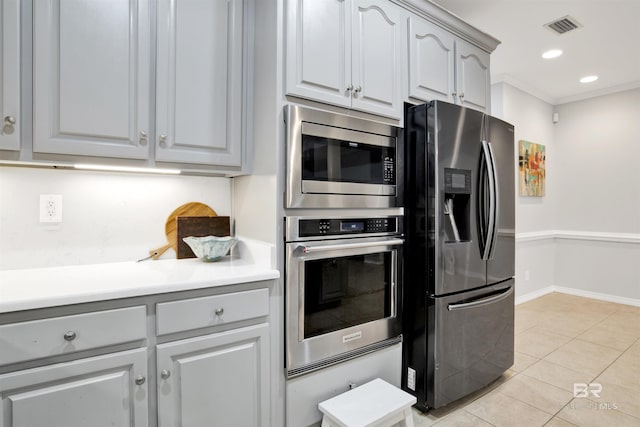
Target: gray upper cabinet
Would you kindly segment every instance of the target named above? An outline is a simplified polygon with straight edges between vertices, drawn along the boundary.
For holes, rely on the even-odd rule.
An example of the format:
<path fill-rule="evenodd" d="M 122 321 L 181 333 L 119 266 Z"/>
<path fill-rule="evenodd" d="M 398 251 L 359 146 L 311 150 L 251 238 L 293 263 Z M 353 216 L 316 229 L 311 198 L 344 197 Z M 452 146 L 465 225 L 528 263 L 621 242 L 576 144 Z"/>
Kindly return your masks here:
<path fill-rule="evenodd" d="M 20 150 L 20 128 L 21 124 L 20 105 L 20 0 L 0 0 L 0 121 L 0 150 Z"/>
<path fill-rule="evenodd" d="M 287 94 L 394 118 L 401 118 L 402 111 L 401 83 L 403 79 L 403 55 L 404 28 L 403 9 L 385 0 L 287 0 L 286 5 L 286 90 Z"/>
<path fill-rule="evenodd" d="M 488 111 L 490 104 L 490 90 L 489 53 L 465 41 L 436 25 L 419 17 L 411 16 L 408 21 L 409 53 L 409 97 L 421 101 L 426 101 L 437 99 L 459 104 L 483 111 Z"/>
<path fill-rule="evenodd" d="M 33 51 L 33 148 L 34 152 L 92 156 L 145 159 L 150 155 L 148 146 L 150 98 L 150 20 L 148 0 L 114 0 L 107 2 L 80 0 L 40 0 L 34 2 Z"/>
<path fill-rule="evenodd" d="M 457 83 L 456 92 L 459 104 L 486 112 L 490 112 L 490 83 L 489 54 L 465 41 L 461 40 L 456 40 L 456 69 Z"/>
<path fill-rule="evenodd" d="M 167 0 L 159 0 L 158 16 L 157 71 L 157 105 L 156 160 L 162 161 L 237 166 L 241 166 L 242 113 L 243 0 L 215 1 L 206 0 L 182 2 Z"/>
<path fill-rule="evenodd" d="M 454 102 L 453 94 L 455 93 L 455 39 L 452 34 L 425 20 L 411 16 L 408 20 L 409 44 L 409 96 L 423 101 L 435 99 Z"/>
<path fill-rule="evenodd" d="M 199 0 L 182 1 L 160 0 L 115 0 L 99 2 L 86 0 L 44 0 L 34 2 L 33 70 L 34 128 L 33 151 L 39 153 L 138 159 L 194 165 L 233 167 L 238 170 L 242 167 L 243 85 L 246 78 L 243 68 L 243 57 L 246 52 L 243 36 L 246 0 L 211 1 Z M 157 5 L 157 31 L 152 31 L 150 9 Z M 150 62 L 155 48 L 157 53 L 155 65 Z M 157 111 L 150 110 L 154 97 Z"/>

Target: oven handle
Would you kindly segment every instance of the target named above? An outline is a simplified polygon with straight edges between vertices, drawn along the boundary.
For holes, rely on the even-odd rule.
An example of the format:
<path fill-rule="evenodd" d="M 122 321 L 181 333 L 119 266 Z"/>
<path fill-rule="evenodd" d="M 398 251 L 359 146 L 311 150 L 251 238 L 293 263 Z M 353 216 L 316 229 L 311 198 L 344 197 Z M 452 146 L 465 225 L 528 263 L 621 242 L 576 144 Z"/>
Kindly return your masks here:
<path fill-rule="evenodd" d="M 389 239 L 381 241 L 371 242 L 348 243 L 331 245 L 319 246 L 310 246 L 300 245 L 296 248 L 304 253 L 314 253 L 335 250 L 355 249 L 360 248 L 373 247 L 387 245 L 401 245 L 405 242 L 401 239 Z"/>
<path fill-rule="evenodd" d="M 500 294 L 478 300 L 467 303 L 452 304 L 448 304 L 447 308 L 449 312 L 450 311 L 464 309 L 481 306 L 496 302 L 504 299 L 508 297 L 513 291 L 513 286 L 511 286 Z"/>

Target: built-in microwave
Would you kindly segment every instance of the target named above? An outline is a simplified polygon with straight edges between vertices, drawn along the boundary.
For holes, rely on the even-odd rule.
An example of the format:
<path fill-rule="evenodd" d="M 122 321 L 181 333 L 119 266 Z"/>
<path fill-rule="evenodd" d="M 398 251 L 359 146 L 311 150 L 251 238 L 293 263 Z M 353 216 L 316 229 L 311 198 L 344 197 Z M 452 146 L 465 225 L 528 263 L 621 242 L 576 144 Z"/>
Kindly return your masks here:
<path fill-rule="evenodd" d="M 286 208 L 386 208 L 399 206 L 398 199 L 397 179 L 399 158 L 398 151 L 401 128 L 368 120 L 287 104 L 284 113 L 287 132 L 286 187 Z"/>

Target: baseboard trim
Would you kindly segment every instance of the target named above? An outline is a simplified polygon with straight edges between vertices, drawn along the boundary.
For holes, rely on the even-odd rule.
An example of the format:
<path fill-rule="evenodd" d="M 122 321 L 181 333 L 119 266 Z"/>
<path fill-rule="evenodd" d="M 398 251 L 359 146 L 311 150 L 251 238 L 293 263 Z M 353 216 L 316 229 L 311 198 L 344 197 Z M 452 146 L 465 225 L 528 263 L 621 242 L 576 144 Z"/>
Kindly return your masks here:
<path fill-rule="evenodd" d="M 609 302 L 638 307 L 640 307 L 640 299 L 624 297 L 601 293 L 566 287 L 551 285 L 535 291 L 519 296 L 515 298 L 515 306 L 535 299 L 550 293 L 556 292 Z"/>
<path fill-rule="evenodd" d="M 618 296 L 602 293 L 582 290 L 573 288 L 557 286 L 553 286 L 554 292 L 558 292 L 582 297 L 601 300 L 615 303 L 633 306 L 640 307 L 640 299 L 631 298 Z"/>
<path fill-rule="evenodd" d="M 515 298 L 515 306 L 535 299 L 550 293 L 554 292 L 554 286 L 548 286 L 541 289 L 519 296 Z"/>

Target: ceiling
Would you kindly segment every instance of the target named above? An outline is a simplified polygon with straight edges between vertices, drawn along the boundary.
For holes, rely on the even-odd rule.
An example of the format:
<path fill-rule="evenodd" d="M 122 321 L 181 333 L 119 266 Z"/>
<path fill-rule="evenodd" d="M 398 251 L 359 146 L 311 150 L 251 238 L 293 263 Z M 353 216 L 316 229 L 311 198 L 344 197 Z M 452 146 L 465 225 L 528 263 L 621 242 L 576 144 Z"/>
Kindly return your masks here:
<path fill-rule="evenodd" d="M 640 0 L 432 0 L 478 29 L 502 41 L 491 57 L 492 84 L 503 81 L 526 91 L 552 104 L 559 104 L 626 89 L 640 87 Z M 578 29 L 559 35 L 543 25 L 568 15 L 582 25 Z M 550 49 L 562 49 L 563 55 L 554 59 L 542 59 L 541 54 Z M 587 84 L 580 83 L 579 79 L 588 75 L 598 75 L 597 81 Z"/>

